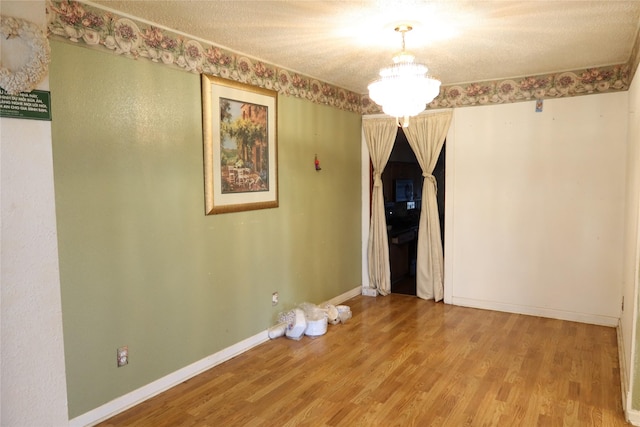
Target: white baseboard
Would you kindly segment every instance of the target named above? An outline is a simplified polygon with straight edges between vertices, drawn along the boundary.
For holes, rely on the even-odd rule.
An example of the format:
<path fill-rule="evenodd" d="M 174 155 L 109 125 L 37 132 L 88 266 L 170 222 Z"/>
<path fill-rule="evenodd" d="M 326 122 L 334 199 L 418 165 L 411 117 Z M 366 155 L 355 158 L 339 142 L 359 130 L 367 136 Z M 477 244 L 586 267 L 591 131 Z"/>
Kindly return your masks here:
<path fill-rule="evenodd" d="M 80 427 L 93 426 L 151 398 L 201 373 L 269 340 L 268 331 L 266 330 L 191 364 L 153 382 L 115 399 L 101 406 L 70 420 L 69 427 Z M 326 302 L 331 304 L 336 305 L 361 294 L 361 287 L 359 286 Z"/>
<path fill-rule="evenodd" d="M 631 409 L 630 409 L 626 411 L 625 412 L 627 420 L 631 425 L 636 426 L 640 426 L 640 411 Z"/>
<path fill-rule="evenodd" d="M 95 409 L 70 420 L 69 427 L 79 427 L 92 426 L 128 409 L 201 373 L 242 353 L 264 342 L 269 340 L 266 330 L 251 337 L 204 358 L 140 388 L 113 400 Z"/>
<path fill-rule="evenodd" d="M 338 296 L 333 298 L 330 300 L 325 302 L 325 304 L 339 305 L 340 304 L 348 300 L 361 294 L 362 287 L 360 286 L 357 287 Z"/>
<path fill-rule="evenodd" d="M 452 304 L 454 305 L 505 312 L 528 315 L 592 324 L 603 326 L 617 327 L 619 319 L 614 317 L 565 311 L 538 307 L 503 303 L 499 302 L 457 297 L 452 296 Z"/>

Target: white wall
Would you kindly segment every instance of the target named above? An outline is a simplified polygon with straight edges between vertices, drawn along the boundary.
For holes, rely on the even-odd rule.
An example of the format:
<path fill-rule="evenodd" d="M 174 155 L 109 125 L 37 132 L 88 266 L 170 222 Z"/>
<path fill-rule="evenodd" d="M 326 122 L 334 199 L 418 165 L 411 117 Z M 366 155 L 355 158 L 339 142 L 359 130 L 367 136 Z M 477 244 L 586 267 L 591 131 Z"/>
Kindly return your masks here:
<path fill-rule="evenodd" d="M 536 114 L 534 102 L 454 109 L 454 119 L 447 141 L 447 204 L 445 270 L 446 301 L 454 304 L 616 326 L 621 310 L 627 116 L 628 93 L 624 92 L 544 101 L 544 111 Z"/>
<path fill-rule="evenodd" d="M 0 426 L 62 426 L 68 424 L 61 306 L 58 261 L 50 122 L 0 118 L 0 156 L 1 252 L 0 275 L 1 284 L 0 343 L 1 348 L 0 369 Z M 2 0 L 0 13 L 36 22 L 45 26 L 45 1 L 16 1 Z M 47 90 L 49 81 L 45 81 L 37 88 Z"/>
<path fill-rule="evenodd" d="M 630 414 L 632 400 L 630 394 L 635 389 L 639 386 L 631 387 L 634 380 L 634 354 L 636 345 L 635 341 L 637 325 L 637 293 L 639 268 L 639 251 L 638 230 L 640 195 L 640 110 L 640 79 L 637 72 L 629 90 L 628 115 L 628 139 L 627 164 L 626 168 L 627 176 L 625 220 L 624 262 L 623 273 L 623 294 L 625 301 L 625 309 L 621 314 L 619 335 L 622 342 L 619 342 L 621 358 L 621 372 L 623 380 L 623 388 L 626 393 L 623 397 L 628 416 L 633 416 L 637 422 L 640 418 L 636 407 L 634 413 Z M 638 401 L 638 398 L 634 396 L 634 400 Z"/>

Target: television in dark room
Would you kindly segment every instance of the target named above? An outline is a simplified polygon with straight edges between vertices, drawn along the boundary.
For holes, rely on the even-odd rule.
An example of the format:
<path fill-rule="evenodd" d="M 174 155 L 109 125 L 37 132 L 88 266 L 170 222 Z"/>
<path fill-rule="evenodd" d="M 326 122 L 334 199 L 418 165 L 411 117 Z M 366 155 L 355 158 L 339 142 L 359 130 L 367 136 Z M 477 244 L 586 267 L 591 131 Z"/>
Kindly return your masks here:
<path fill-rule="evenodd" d="M 414 200 L 413 191 L 413 180 L 409 179 L 396 179 L 395 182 L 395 202 L 406 202 Z"/>

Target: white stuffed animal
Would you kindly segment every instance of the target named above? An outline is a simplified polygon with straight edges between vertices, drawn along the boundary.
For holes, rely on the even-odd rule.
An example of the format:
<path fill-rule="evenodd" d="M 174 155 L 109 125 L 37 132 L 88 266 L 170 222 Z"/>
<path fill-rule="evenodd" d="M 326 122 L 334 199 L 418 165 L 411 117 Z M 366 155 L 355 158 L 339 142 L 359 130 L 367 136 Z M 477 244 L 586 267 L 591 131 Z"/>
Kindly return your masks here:
<path fill-rule="evenodd" d="M 325 311 L 327 314 L 327 320 L 329 324 L 335 325 L 339 323 L 340 321 L 339 313 L 337 309 L 334 305 L 328 303 L 325 307 Z"/>

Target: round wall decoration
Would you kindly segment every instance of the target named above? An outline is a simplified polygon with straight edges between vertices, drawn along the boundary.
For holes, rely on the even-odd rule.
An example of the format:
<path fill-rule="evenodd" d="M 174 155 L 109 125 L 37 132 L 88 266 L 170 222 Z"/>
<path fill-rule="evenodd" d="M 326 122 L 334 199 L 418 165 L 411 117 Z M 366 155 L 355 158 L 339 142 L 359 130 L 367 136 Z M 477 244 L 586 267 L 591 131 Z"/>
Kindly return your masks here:
<path fill-rule="evenodd" d="M 14 71 L 7 69 L 0 64 L 0 85 L 8 94 L 15 95 L 21 92 L 30 92 L 43 79 L 47 72 L 50 59 L 50 48 L 47 37 L 43 32 L 40 27 L 33 23 L 23 19 L 0 15 L 0 36 L 4 39 L 9 39 L 17 37 L 26 42 L 31 50 L 28 57 L 26 64 Z"/>

